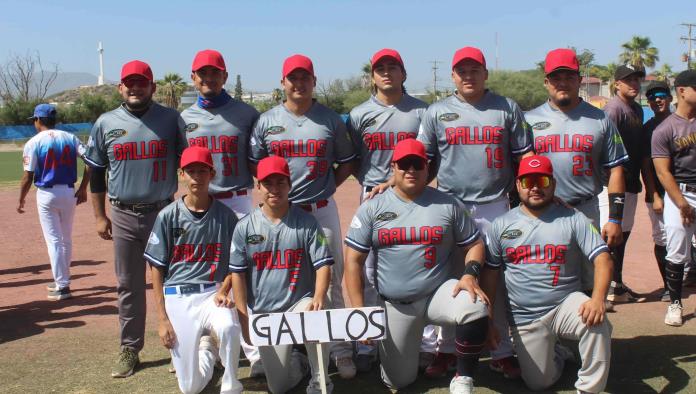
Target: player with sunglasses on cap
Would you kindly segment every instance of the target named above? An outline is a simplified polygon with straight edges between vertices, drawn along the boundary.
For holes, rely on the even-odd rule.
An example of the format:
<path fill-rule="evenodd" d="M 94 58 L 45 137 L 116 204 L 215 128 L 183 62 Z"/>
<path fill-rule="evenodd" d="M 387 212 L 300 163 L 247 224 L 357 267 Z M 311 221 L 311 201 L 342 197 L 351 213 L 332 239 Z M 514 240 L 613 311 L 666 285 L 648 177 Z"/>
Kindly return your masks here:
<path fill-rule="evenodd" d="M 417 380 L 420 342 L 425 324 L 451 327 L 456 332 L 456 374 L 450 384 L 450 393 L 472 393 L 473 379 L 480 354 L 485 344 L 488 325 L 487 299 L 475 282 L 484 254 L 483 242 L 474 222 L 454 197 L 428 186 L 428 165 L 424 145 L 415 139 L 406 139 L 397 144 L 392 158 L 393 186 L 360 206 L 351 223 L 345 242 L 347 246 L 345 268 L 346 286 L 352 307 L 363 307 L 363 265 L 371 249 L 376 253 L 376 289 L 379 295 L 379 305 L 386 309 L 387 337 L 377 344 L 383 382 L 392 389 L 402 389 Z M 456 266 L 462 266 L 458 271 L 464 273 L 459 280 L 450 277 Z"/>
<path fill-rule="evenodd" d="M 558 345 L 558 339 L 578 340 L 581 364 L 575 386 L 579 393 L 598 393 L 604 390 L 609 373 L 611 337 L 612 328 L 605 314 L 605 300 L 611 276 L 613 263 L 607 246 L 590 220 L 579 211 L 554 200 L 556 183 L 550 158 L 535 155 L 523 159 L 520 164 L 516 185 L 522 204 L 493 221 L 488 230 L 486 263 L 481 275 L 480 284 L 493 303 L 499 287 L 503 287 L 508 294 L 511 329 L 524 383 L 532 390 L 544 390 L 552 386 L 561 376 L 565 361 L 573 357 L 570 351 Z M 582 264 L 593 264 L 595 281 L 591 298 L 583 293 L 580 277 Z M 499 281 L 501 268 L 505 271 L 504 281 Z"/>

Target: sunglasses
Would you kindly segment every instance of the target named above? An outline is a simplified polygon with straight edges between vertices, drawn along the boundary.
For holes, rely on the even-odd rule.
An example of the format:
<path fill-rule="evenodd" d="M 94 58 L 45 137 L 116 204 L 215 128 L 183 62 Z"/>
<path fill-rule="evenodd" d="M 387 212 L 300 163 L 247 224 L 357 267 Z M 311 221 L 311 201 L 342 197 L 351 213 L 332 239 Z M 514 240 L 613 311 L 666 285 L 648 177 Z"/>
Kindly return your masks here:
<path fill-rule="evenodd" d="M 520 181 L 521 186 L 525 189 L 531 189 L 534 187 L 542 188 L 546 188 L 550 186 L 551 182 L 551 177 L 547 175 L 529 175 L 521 178 Z"/>
<path fill-rule="evenodd" d="M 396 161 L 398 168 L 403 171 L 408 171 L 412 166 L 414 170 L 419 171 L 423 170 L 426 164 L 425 160 L 415 157 L 409 158 L 404 158 L 400 160 Z"/>
<path fill-rule="evenodd" d="M 148 80 L 144 78 L 131 78 L 129 79 L 123 80 L 122 83 L 124 85 L 128 88 L 138 87 L 145 88 L 149 86 L 151 82 Z"/>
<path fill-rule="evenodd" d="M 661 99 L 665 99 L 670 96 L 668 95 L 670 94 L 663 92 L 658 92 L 647 95 L 647 99 L 651 101 L 653 101 L 659 98 Z"/>

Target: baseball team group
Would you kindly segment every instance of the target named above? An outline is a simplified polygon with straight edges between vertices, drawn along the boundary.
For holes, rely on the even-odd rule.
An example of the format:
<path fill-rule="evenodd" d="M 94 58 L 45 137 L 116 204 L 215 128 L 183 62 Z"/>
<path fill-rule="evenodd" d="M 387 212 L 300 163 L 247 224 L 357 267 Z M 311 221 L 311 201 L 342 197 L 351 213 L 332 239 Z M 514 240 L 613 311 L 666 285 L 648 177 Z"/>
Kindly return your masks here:
<path fill-rule="evenodd" d="M 265 376 L 270 393 L 286 393 L 310 375 L 307 394 L 334 390 L 327 372 L 330 361 L 345 380 L 379 365 L 382 382 L 393 391 L 409 386 L 421 374 L 431 379 L 451 375 L 450 393 L 472 393 L 481 352 L 491 352 L 490 368 L 510 379 L 521 378 L 533 391 L 549 388 L 560 378 L 565 362 L 578 364 L 576 388 L 579 393 L 603 392 L 609 373 L 612 327 L 605 314 L 617 303 L 645 301 L 622 281 L 624 254 L 642 189 L 653 229 L 655 258 L 664 282 L 663 301 L 668 302 L 665 324 L 682 326 L 682 288 L 689 279 L 696 204 L 696 70 L 680 72 L 671 88 L 664 82 L 651 82 L 644 92 L 655 116 L 643 125 L 643 109 L 636 101 L 646 72 L 629 64 L 617 67 L 613 95 L 602 111 L 579 98 L 581 78 L 576 54 L 567 48 L 548 51 L 544 65 L 548 101 L 525 114 L 514 101 L 486 89 L 488 74 L 485 57 L 478 48 L 465 47 L 454 52 L 451 75 L 455 93 L 428 105 L 405 92 L 406 68 L 398 51 L 382 48 L 371 59 L 372 97 L 351 110 L 347 120 L 312 98 L 317 80 L 311 59 L 302 55 L 289 56 L 282 65 L 283 102 L 263 114 L 224 91 L 228 74 L 222 54 L 212 49 L 197 52 L 190 76 L 199 94 L 196 102 L 181 113 L 152 101 L 156 86 L 150 66 L 136 59 L 123 65 L 118 88 L 124 104 L 98 117 L 84 146 L 76 136 L 56 129 L 56 108 L 45 103 L 37 106 L 32 117 L 38 133 L 25 145 L 18 213 L 24 212 L 26 196 L 34 182 L 41 225 L 47 245 L 54 281 L 47 289 L 49 300 L 70 299 L 71 234 L 75 205 L 86 201 L 89 186 L 98 236 L 113 241 L 121 349 L 110 376 L 129 377 L 136 370 L 144 343 L 146 312 L 146 269 L 150 269 L 160 342 L 171 352 L 171 367 L 182 393 L 198 393 L 209 383 L 217 366 L 224 368 L 220 393 L 241 393 L 243 388 L 236 374 L 241 349 L 251 364 L 251 377 Z M 386 338 L 380 341 L 336 342 L 319 346 L 251 346 L 248 325 L 250 314 L 345 308 L 350 307 L 381 306 L 386 312 Z M 334 193 L 351 174 L 361 183 L 360 205 L 343 238 Z M 78 158 L 87 164 L 80 184 L 76 186 Z M 174 198 L 180 182 L 184 188 L 182 197 Z M 579 341 L 575 350 L 561 340 Z M 252 206 L 254 188 L 261 204 Z"/>

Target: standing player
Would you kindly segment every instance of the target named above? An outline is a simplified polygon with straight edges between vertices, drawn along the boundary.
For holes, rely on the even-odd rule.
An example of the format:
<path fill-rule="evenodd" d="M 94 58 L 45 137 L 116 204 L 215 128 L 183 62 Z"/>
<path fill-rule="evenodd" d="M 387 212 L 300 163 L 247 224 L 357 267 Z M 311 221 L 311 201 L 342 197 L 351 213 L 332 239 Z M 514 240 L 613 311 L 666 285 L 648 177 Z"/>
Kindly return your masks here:
<path fill-rule="evenodd" d="M 236 376 L 239 354 L 240 327 L 234 313 L 229 309 L 235 305 L 227 291 L 216 292 L 216 284 L 223 281 L 227 274 L 229 255 L 229 247 L 237 220 L 235 214 L 219 201 L 209 195 L 208 185 L 215 175 L 211 153 L 207 148 L 193 146 L 184 150 L 181 159 L 180 178 L 187 186 L 187 193 L 160 211 L 154 224 L 143 256 L 151 265 L 154 298 L 159 318 L 158 334 L 164 346 L 170 350 L 180 389 L 183 393 L 199 393 L 211 381 L 215 362 L 219 359 L 225 368 L 221 384 L 221 393 L 242 393 L 242 386 Z"/>
<path fill-rule="evenodd" d="M 488 230 L 487 259 L 481 278 L 481 285 L 492 300 L 495 295 L 500 269 L 505 270 L 504 281 L 500 287 L 504 287 L 508 294 L 513 337 L 525 383 L 531 390 L 545 390 L 555 383 L 561 376 L 565 359 L 572 357 L 569 351 L 557 345 L 559 339 L 579 340 L 579 348 L 582 361 L 575 386 L 579 393 L 598 393 L 604 391 L 609 373 L 611 337 L 611 326 L 605 315 L 605 300 L 612 272 L 612 258 L 598 231 L 586 216 L 579 212 L 554 201 L 555 183 L 551 161 L 542 155 L 524 158 L 520 165 L 517 186 L 522 205 L 495 220 Z M 591 299 L 582 292 L 580 264 L 593 264 L 595 282 Z"/>
<path fill-rule="evenodd" d="M 464 47 L 455 52 L 452 63 L 452 78 L 456 88 L 456 93 L 431 105 L 424 116 L 418 139 L 424 143 L 428 155 L 436 169 L 438 189 L 456 197 L 470 214 L 481 231 L 485 231 L 491 221 L 509 210 L 509 202 L 507 194 L 512 188 L 514 180 L 514 170 L 513 161 L 531 153 L 532 143 L 521 109 L 513 100 L 495 94 L 487 90 L 485 85 L 488 75 L 484 56 L 478 48 Z M 497 349 L 492 352 L 491 368 L 511 378 L 520 375 L 508 334 L 503 336 L 503 340 Z M 444 376 L 454 360 L 454 344 L 449 333 L 445 331 L 436 359 L 425 372 L 430 377 Z M 503 335 L 507 332 L 505 315 L 494 316 L 495 323 Z"/>
<path fill-rule="evenodd" d="M 406 73 L 403 61 L 399 53 L 392 49 L 382 49 L 374 54 L 371 60 L 372 96 L 368 100 L 351 110 L 347 123 L 349 132 L 355 145 L 359 158 L 359 165 L 354 166 L 354 173 L 363 188 L 361 203 L 374 187 L 389 180 L 391 176 L 391 161 L 393 149 L 399 141 L 409 138 L 416 138 L 419 126 L 427 104 L 407 94 L 403 85 L 406 79 Z M 377 305 L 377 296 L 374 287 L 374 255 L 370 254 L 365 263 L 364 302 L 367 306 Z M 374 347 L 358 342 L 356 361 L 357 370 L 363 372 L 369 370 L 376 355 Z M 436 334 L 432 326 L 427 326 L 421 349 L 421 358 L 425 368 L 432 360 L 436 345 Z"/>
<path fill-rule="evenodd" d="M 324 309 L 324 302 L 331 277 L 330 267 L 333 261 L 327 240 L 316 219 L 298 206 L 289 204 L 288 195 L 291 189 L 290 172 L 286 160 L 278 156 L 272 156 L 259 161 L 257 174 L 259 191 L 263 205 L 241 220 L 234 233 L 230 263 L 231 279 L 225 282 L 224 290 L 231 284 L 244 335 L 248 339 L 248 320 L 249 308 L 255 313 L 277 313 L 289 311 L 315 311 Z M 258 347 L 270 393 L 285 393 L 298 384 L 307 373 L 307 359 L 302 353 L 292 351 L 292 345 Z M 320 393 L 320 370 L 318 362 L 316 346 L 306 346 L 313 375 L 306 390 L 308 394 Z M 321 345 L 324 349 L 322 360 L 328 392 L 332 391 L 333 386 L 328 375 L 328 346 Z"/>
<path fill-rule="evenodd" d="M 667 263 L 666 257 L 667 253 L 666 244 L 666 237 L 664 227 L 663 212 L 665 191 L 659 181 L 655 183 L 655 194 L 651 196 L 646 195 L 646 205 L 651 223 L 652 227 L 652 235 L 654 243 L 654 253 L 656 260 L 663 282 L 663 292 L 661 298 L 662 302 L 669 302 L 670 298 L 665 273 L 665 267 Z M 654 113 L 654 117 L 647 121 L 643 126 L 644 148 L 650 150 L 652 135 L 656 127 L 671 114 L 670 105 L 672 101 L 672 96 L 668 83 L 661 81 L 653 81 L 646 87 L 646 95 L 650 108 Z M 650 165 L 654 179 L 658 179 L 652 161 Z"/>
<path fill-rule="evenodd" d="M 23 155 L 23 163 L 24 173 L 21 181 L 19 201 L 17 213 L 24 213 L 25 198 L 30 189 L 32 180 L 38 188 L 36 197 L 40 223 L 48 251 L 54 282 L 47 287 L 49 300 L 60 300 L 70 298 L 70 266 L 72 254 L 72 228 L 75 206 L 86 201 L 86 190 L 89 180 L 89 170 L 86 166 L 78 189 L 74 192 L 74 184 L 77 179 L 77 157 L 84 155 L 85 150 L 79 139 L 75 135 L 59 130 L 54 129 L 56 121 L 56 108 L 48 104 L 40 104 L 35 107 L 33 116 L 34 126 L 38 133 L 25 144 Z"/>
<path fill-rule="evenodd" d="M 159 211 L 171 202 L 177 187 L 176 170 L 179 156 L 186 144 L 183 121 L 176 110 L 164 107 L 151 100 L 156 88 L 151 69 L 146 63 L 137 60 L 126 63 L 122 68 L 119 90 L 125 103 L 116 109 L 101 115 L 95 123 L 92 129 L 85 159 L 92 168 L 91 184 L 92 200 L 98 235 L 105 240 L 114 239 L 114 259 L 117 282 L 121 351 L 111 374 L 113 378 L 130 376 L 139 361 L 138 354 L 144 344 L 146 306 L 145 291 L 145 262 L 143 255 L 149 234 Z M 106 216 L 107 172 L 108 176 L 108 197 L 111 204 L 111 220 Z"/>
<path fill-rule="evenodd" d="M 676 111 L 655 128 L 652 138 L 652 155 L 655 168 L 659 179 L 666 192 L 664 203 L 664 222 L 667 241 L 667 261 L 665 269 L 667 285 L 671 301 L 665 319 L 666 324 L 674 326 L 682 326 L 682 306 L 681 302 L 684 266 L 690 259 L 691 240 L 694 234 L 694 228 L 696 200 L 696 70 L 689 70 L 681 73 L 676 77 L 674 84 L 678 103 Z"/>
<path fill-rule="evenodd" d="M 622 272 L 626 244 L 633 226 L 638 195 L 642 189 L 640 177 L 642 171 L 646 181 L 646 195 L 654 195 L 654 184 L 649 183 L 650 177 L 649 156 L 646 156 L 642 138 L 643 114 L 642 108 L 635 100 L 639 93 L 641 80 L 645 75 L 644 70 L 630 65 L 620 65 L 614 73 L 616 95 L 612 97 L 603 109 L 607 116 L 616 126 L 624 143 L 629 160 L 623 163 L 625 186 L 625 196 L 622 216 L 616 217 L 612 211 L 612 200 L 618 201 L 621 196 L 609 196 L 607 186 L 599 196 L 600 215 L 601 227 L 610 220 L 618 221 L 621 226 L 623 234 L 622 241 L 615 246 L 610 246 L 615 261 L 611 287 L 609 291 L 608 300 L 613 303 L 620 302 L 643 302 L 645 298 L 635 293 L 623 283 Z"/>
<path fill-rule="evenodd" d="M 293 55 L 284 61 L 281 81 L 287 100 L 263 114 L 255 126 L 251 140 L 251 160 L 256 162 L 270 155 L 285 157 L 290 167 L 292 189 L 288 200 L 314 215 L 328 239 L 334 261 L 331 283 L 329 290 L 329 303 L 332 308 L 343 308 L 344 304 L 342 292 L 343 260 L 340 223 L 336 204 L 332 196 L 337 188 L 351 173 L 351 162 L 355 157 L 353 146 L 347 133 L 345 124 L 335 112 L 315 101 L 312 96 L 316 81 L 311 60 L 304 55 Z M 345 379 L 354 377 L 356 369 L 352 359 L 352 348 L 350 343 L 334 343 L 331 352 L 341 377 Z"/>
<path fill-rule="evenodd" d="M 484 247 L 475 224 L 455 198 L 442 192 L 427 186 L 428 171 L 425 149 L 422 143 L 411 138 L 397 143 L 392 160 L 394 186 L 377 197 L 362 204 L 353 218 L 347 238 L 346 282 L 352 307 L 363 307 L 362 278 L 363 265 L 371 248 L 377 254 L 375 267 L 376 289 L 380 297 L 379 304 L 386 309 L 387 335 L 378 345 L 383 382 L 392 389 L 401 389 L 417 379 L 419 340 L 426 324 L 454 327 L 456 332 L 457 373 L 450 383 L 450 393 L 471 393 L 473 389 L 473 376 L 486 339 L 488 320 L 487 300 L 475 281 L 484 253 Z M 460 280 L 451 279 L 451 267 L 462 263 L 466 267 Z M 460 247 L 460 255 L 455 252 Z"/>
<path fill-rule="evenodd" d="M 624 194 L 624 172 L 621 164 L 629 160 L 620 136 L 614 124 L 602 111 L 582 100 L 579 95 L 579 91 L 582 78 L 579 73 L 579 64 L 574 50 L 561 48 L 548 52 L 545 61 L 545 77 L 544 84 L 549 94 L 549 101 L 524 114 L 527 121 L 531 126 L 536 154 L 548 157 L 554 166 L 556 184 L 555 195 L 587 216 L 599 230 L 600 226 L 600 215 L 597 195 L 602 192 L 603 169 L 609 171 L 608 188 L 610 211 L 609 218 L 600 229 L 609 246 L 618 246 L 622 238 L 621 223 L 622 205 Z M 582 264 L 582 275 L 583 290 L 591 291 L 594 282 L 592 265 Z"/>
<path fill-rule="evenodd" d="M 200 95 L 195 103 L 180 114 L 186 123 L 186 135 L 189 145 L 205 146 L 211 150 L 217 174 L 210 184 L 211 194 L 235 212 L 240 218 L 251 211 L 252 203 L 250 190 L 253 184 L 253 180 L 247 165 L 248 155 L 247 151 L 252 128 L 259 115 L 253 107 L 230 96 L 223 87 L 227 80 L 228 75 L 223 57 L 218 51 L 208 49 L 198 52 L 193 61 L 191 78 Z"/>

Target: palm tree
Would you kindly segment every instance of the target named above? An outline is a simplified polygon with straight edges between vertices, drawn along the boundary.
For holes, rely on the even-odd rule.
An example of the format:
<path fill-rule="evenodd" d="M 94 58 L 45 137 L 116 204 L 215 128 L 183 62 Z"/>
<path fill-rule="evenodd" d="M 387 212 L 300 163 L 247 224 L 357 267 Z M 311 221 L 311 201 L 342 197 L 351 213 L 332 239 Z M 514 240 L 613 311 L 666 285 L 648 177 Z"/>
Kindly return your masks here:
<path fill-rule="evenodd" d="M 651 47 L 651 40 L 647 37 L 633 36 L 630 41 L 622 44 L 623 51 L 619 57 L 621 62 L 625 64 L 630 64 L 636 67 L 644 68 L 649 67 L 654 67 L 656 62 L 659 60 L 658 49 L 654 47 Z"/>
<path fill-rule="evenodd" d="M 370 84 L 371 79 L 372 67 L 370 62 L 367 62 L 362 65 L 361 70 L 361 83 L 363 88 L 367 88 Z"/>
<path fill-rule="evenodd" d="M 272 101 L 277 104 L 281 102 L 283 98 L 283 92 L 278 88 L 274 88 L 272 92 Z"/>
<path fill-rule="evenodd" d="M 669 81 L 669 80 L 674 74 L 673 70 L 672 70 L 670 65 L 666 63 L 663 63 L 660 69 L 654 72 L 653 74 L 658 79 L 656 80 L 665 81 Z"/>
<path fill-rule="evenodd" d="M 166 73 L 163 79 L 157 81 L 157 94 L 158 100 L 164 105 L 176 109 L 178 108 L 182 94 L 185 92 L 187 86 L 182 77 L 175 73 Z"/>

